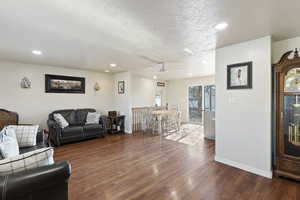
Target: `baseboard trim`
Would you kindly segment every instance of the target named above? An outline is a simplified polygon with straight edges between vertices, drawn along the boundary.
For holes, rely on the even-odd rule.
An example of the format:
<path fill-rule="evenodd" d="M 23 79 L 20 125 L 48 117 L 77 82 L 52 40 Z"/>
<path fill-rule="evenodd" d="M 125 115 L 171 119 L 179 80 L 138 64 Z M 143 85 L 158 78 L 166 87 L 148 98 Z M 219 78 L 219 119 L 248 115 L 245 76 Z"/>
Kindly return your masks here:
<path fill-rule="evenodd" d="M 227 159 L 218 157 L 219 156 L 215 156 L 215 161 L 218 162 L 234 167 L 251 173 L 261 176 L 271 179 L 272 179 L 273 173 L 272 175 L 272 171 L 269 171 L 258 169 L 254 167 L 240 163 Z"/>

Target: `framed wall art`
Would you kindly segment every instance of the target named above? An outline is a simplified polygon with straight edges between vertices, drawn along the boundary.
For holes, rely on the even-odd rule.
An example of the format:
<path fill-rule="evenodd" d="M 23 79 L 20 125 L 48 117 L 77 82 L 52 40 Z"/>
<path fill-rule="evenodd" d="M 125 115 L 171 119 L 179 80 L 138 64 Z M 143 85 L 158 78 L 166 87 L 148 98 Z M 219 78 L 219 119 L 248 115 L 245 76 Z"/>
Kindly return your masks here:
<path fill-rule="evenodd" d="M 125 92 L 125 81 L 118 81 L 118 94 L 124 94 Z"/>
<path fill-rule="evenodd" d="M 244 62 L 246 63 L 241 63 L 229 65 L 227 67 L 227 89 L 251 89 L 252 87 L 252 62 Z"/>
<path fill-rule="evenodd" d="M 45 92 L 48 93 L 85 93 L 85 78 L 80 77 L 66 76 L 54 75 L 46 74 L 45 77 Z"/>
<path fill-rule="evenodd" d="M 165 87 L 165 82 L 157 82 L 157 86 L 160 87 Z"/>

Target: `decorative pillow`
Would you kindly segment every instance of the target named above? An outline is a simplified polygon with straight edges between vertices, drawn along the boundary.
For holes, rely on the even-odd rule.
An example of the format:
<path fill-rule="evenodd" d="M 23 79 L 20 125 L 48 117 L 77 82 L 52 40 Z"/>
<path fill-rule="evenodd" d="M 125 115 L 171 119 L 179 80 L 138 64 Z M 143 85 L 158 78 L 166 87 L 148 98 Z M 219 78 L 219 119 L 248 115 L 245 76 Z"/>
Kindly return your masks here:
<path fill-rule="evenodd" d="M 4 128 L 0 133 L 0 153 L 1 151 L 2 158 L 6 158 L 13 157 L 19 155 L 19 147 L 14 129 Z"/>
<path fill-rule="evenodd" d="M 66 120 L 61 114 L 57 113 L 53 115 L 55 121 L 58 123 L 60 127 L 64 129 L 65 128 L 69 126 L 69 124 Z"/>
<path fill-rule="evenodd" d="M 49 147 L 51 148 L 44 148 L 33 151 L 13 157 L 1 160 L 0 161 L 0 175 L 9 174 L 13 174 L 22 171 L 27 171 L 30 169 L 36 168 L 38 167 L 50 165 L 54 163 L 53 155 L 54 153 L 53 148 Z"/>
<path fill-rule="evenodd" d="M 101 114 L 94 112 L 88 112 L 86 122 L 86 124 L 99 124 L 99 119 L 100 121 Z"/>
<path fill-rule="evenodd" d="M 39 127 L 39 125 L 11 125 L 6 127 L 9 129 L 14 129 L 17 139 L 19 147 L 29 147 L 36 146 L 36 140 Z"/>

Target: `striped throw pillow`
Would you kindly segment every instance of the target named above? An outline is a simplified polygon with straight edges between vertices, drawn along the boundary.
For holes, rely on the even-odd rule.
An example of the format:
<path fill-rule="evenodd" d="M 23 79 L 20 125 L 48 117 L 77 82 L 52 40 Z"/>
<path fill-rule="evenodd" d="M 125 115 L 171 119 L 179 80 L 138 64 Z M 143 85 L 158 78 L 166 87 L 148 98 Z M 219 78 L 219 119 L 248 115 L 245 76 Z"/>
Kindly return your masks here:
<path fill-rule="evenodd" d="M 11 128 L 15 130 L 16 135 L 19 146 L 20 147 L 32 147 L 36 145 L 36 140 L 39 126 L 37 125 L 23 125 L 25 126 L 19 125 L 9 125 L 11 126 L 7 126 L 7 128 Z"/>
<path fill-rule="evenodd" d="M 53 115 L 54 120 L 58 123 L 61 128 L 63 129 L 69 126 L 69 124 L 66 120 L 61 114 L 57 113 Z"/>
<path fill-rule="evenodd" d="M 86 122 L 86 124 L 99 124 L 99 119 L 100 121 L 101 114 L 94 112 L 88 112 Z"/>
<path fill-rule="evenodd" d="M 54 163 L 54 161 L 53 156 L 54 152 L 53 148 L 49 147 L 51 148 L 43 148 L 13 157 L 0 160 L 0 175 L 3 175 L 12 174 L 23 171 L 27 171 L 38 167 L 50 165 Z"/>

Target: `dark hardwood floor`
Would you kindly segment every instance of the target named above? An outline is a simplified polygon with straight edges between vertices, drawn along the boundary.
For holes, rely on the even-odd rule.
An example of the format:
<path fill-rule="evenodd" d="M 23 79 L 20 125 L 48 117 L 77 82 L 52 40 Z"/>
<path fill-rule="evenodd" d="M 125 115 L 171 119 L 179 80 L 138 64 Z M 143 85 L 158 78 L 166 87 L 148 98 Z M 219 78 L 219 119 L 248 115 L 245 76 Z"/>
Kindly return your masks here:
<path fill-rule="evenodd" d="M 250 173 L 221 164 L 214 161 L 214 142 L 210 141 L 205 141 L 201 144 L 196 146 L 192 146 L 172 141 L 164 140 L 161 146 L 159 137 L 137 135 L 133 136 L 125 135 L 117 135 L 107 137 L 103 139 L 96 139 L 74 144 L 66 145 L 55 149 L 55 155 L 56 161 L 63 160 L 68 160 L 72 165 L 72 174 L 70 182 L 70 200 L 154 200 L 225 200 L 255 200 L 259 199 L 268 200 L 300 200 L 300 184 L 289 180 L 276 178 L 272 180 L 257 176 Z"/>

